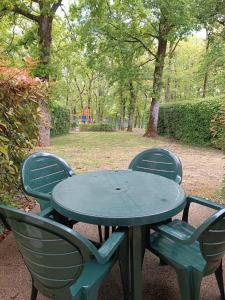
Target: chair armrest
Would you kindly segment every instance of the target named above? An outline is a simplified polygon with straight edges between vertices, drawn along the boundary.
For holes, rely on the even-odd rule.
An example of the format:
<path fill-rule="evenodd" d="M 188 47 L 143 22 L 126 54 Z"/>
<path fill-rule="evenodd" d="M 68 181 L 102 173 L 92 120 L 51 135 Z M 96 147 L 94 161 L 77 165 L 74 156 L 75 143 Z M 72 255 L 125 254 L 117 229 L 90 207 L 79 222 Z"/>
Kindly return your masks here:
<path fill-rule="evenodd" d="M 177 175 L 175 179 L 175 182 L 179 184 L 181 184 L 182 180 L 182 177 L 178 175 Z"/>
<path fill-rule="evenodd" d="M 37 199 L 39 198 L 47 201 L 51 201 L 51 194 L 39 192 L 36 191 L 35 193 L 29 186 L 23 186 L 22 184 L 22 187 L 25 193 Z"/>
<path fill-rule="evenodd" d="M 225 208 L 225 206 L 220 204 L 218 204 L 209 199 L 201 198 L 203 197 L 192 196 L 188 196 L 186 200 L 187 200 L 188 203 L 194 202 L 207 207 L 217 210 L 224 208 Z"/>
<path fill-rule="evenodd" d="M 121 232 L 117 231 L 110 235 L 110 236 L 97 251 L 98 255 L 96 255 L 96 258 L 100 264 L 103 264 L 107 262 L 112 256 L 121 244 L 126 238 L 127 234 L 126 232 Z"/>
<path fill-rule="evenodd" d="M 195 229 L 193 233 L 189 235 L 186 235 L 182 233 L 178 230 L 173 227 L 170 226 L 170 224 L 171 223 L 152 226 L 153 229 L 163 235 L 173 240 L 182 244 L 190 244 L 196 241 L 199 241 L 203 232 L 212 224 L 219 218 L 225 214 L 225 207 L 222 207 L 224 208 L 216 212 L 203 222 L 199 227 Z"/>
<path fill-rule="evenodd" d="M 192 234 L 191 235 L 187 235 L 181 232 L 170 226 L 168 225 L 170 224 L 163 224 L 159 225 L 155 225 L 151 227 L 157 232 L 167 237 L 176 242 L 183 244 L 191 244 L 197 240 L 198 234 L 196 237 L 196 231 Z"/>
<path fill-rule="evenodd" d="M 182 220 L 187 222 L 188 220 L 188 219 L 190 204 L 193 202 L 198 204 L 204 206 L 217 210 L 219 210 L 225 207 L 224 205 L 218 204 L 214 202 L 211 200 L 196 196 L 188 196 L 186 199 L 187 203 L 184 209 Z"/>
<path fill-rule="evenodd" d="M 29 194 L 32 196 L 37 199 L 43 199 L 41 200 L 51 201 L 52 199 L 51 194 L 47 194 L 39 192 L 36 194 L 35 193 Z"/>
<path fill-rule="evenodd" d="M 38 213 L 39 216 L 47 218 L 48 217 L 53 214 L 54 209 L 51 207 L 49 207 L 45 209 Z"/>

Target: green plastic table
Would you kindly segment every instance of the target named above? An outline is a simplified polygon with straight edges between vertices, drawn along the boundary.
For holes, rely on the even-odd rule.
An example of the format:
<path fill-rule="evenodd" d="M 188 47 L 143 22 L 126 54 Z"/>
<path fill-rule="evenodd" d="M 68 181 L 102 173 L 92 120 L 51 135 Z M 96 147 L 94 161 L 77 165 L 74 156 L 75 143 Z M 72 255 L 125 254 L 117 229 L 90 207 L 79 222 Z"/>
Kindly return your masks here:
<path fill-rule="evenodd" d="M 130 231 L 131 275 L 132 300 L 142 300 L 142 278 L 141 274 L 143 251 L 143 228 L 147 225 L 163 221 L 175 215 L 184 208 L 186 201 L 185 193 L 181 186 L 173 181 L 163 177 L 148 173 L 129 170 L 115 170 L 113 171 L 102 171 L 86 173 L 74 176 L 66 179 L 55 186 L 52 193 L 52 204 L 53 208 L 63 215 L 74 220 L 98 225 L 113 226 L 128 226 Z"/>

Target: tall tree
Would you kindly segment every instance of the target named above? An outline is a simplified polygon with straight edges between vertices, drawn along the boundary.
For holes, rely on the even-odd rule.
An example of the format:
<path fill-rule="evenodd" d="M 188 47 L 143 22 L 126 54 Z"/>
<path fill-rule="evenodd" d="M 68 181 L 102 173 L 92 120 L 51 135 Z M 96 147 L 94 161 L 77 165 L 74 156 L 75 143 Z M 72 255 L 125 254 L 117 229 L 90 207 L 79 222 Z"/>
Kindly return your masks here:
<path fill-rule="evenodd" d="M 204 77 L 203 88 L 202 97 L 205 98 L 208 90 L 208 81 L 209 73 L 209 69 L 207 66 L 205 72 Z M 205 26 L 206 32 L 206 43 L 205 54 L 207 55 L 209 50 L 211 37 L 210 34 L 210 32 L 208 27 L 207 25 Z"/>
<path fill-rule="evenodd" d="M 10 1 L 4 1 L 0 3 L 0 9 L 1 13 L 8 12 L 14 13 L 22 16 L 33 22 L 37 25 L 38 31 L 39 52 L 39 56 L 38 75 L 44 79 L 49 79 L 49 68 L 51 57 L 52 30 L 52 24 L 57 10 L 61 4 L 63 0 L 30 0 L 32 1 L 24 0 L 14 0 Z"/>
<path fill-rule="evenodd" d="M 124 43 L 132 45 L 132 47 L 142 51 L 143 58 L 148 55 L 147 61 L 142 61 L 142 64 L 148 63 L 154 60 L 154 69 L 152 85 L 152 94 L 150 106 L 151 106 L 146 136 L 153 136 L 157 134 L 157 129 L 159 102 L 161 96 L 164 64 L 167 46 L 168 41 L 184 37 L 191 28 L 193 24 L 193 20 L 190 13 L 193 11 L 193 0 L 182 1 L 182 6 L 180 2 L 176 0 L 170 1 L 159 0 L 145 1 L 140 1 L 132 0 L 127 2 L 121 1 L 103 1 L 99 0 L 93 1 L 84 1 L 80 4 L 74 4 L 74 10 L 78 16 L 78 19 L 86 30 L 89 30 L 89 35 L 92 41 L 97 36 L 106 36 L 116 41 L 121 48 Z"/>
<path fill-rule="evenodd" d="M 203 91 L 202 96 L 205 97 L 209 89 L 208 84 L 209 86 L 209 73 L 210 69 L 213 69 L 213 73 L 215 73 L 215 63 L 214 59 L 217 60 L 216 55 L 212 55 L 214 53 L 218 54 L 218 50 L 225 41 L 225 5 L 224 0 L 207 0 L 209 1 L 198 0 L 197 3 L 199 8 L 197 16 L 200 24 L 206 31 L 206 49 L 204 58 L 205 58 L 204 64 L 205 70 L 203 86 Z M 223 61 L 222 67 L 224 67 L 224 59 Z M 210 57 L 213 57 L 213 60 L 210 60 Z M 224 45 L 221 47 L 224 48 Z"/>

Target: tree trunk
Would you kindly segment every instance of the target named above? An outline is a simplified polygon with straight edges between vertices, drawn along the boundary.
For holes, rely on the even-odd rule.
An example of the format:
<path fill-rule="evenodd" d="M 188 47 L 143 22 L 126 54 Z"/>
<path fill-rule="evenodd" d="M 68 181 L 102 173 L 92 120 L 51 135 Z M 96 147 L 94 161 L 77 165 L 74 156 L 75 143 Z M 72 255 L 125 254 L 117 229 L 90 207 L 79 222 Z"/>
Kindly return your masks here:
<path fill-rule="evenodd" d="M 39 53 L 40 67 L 39 65 L 40 71 L 40 77 L 46 80 L 49 80 L 50 67 L 51 53 L 52 32 L 52 26 L 53 18 L 52 16 L 40 15 L 39 22 L 38 32 L 39 38 Z"/>
<path fill-rule="evenodd" d="M 166 83 L 165 94 L 165 100 L 167 101 L 171 100 L 171 81 L 172 65 L 173 51 L 173 43 L 171 42 L 169 46 L 168 64 L 168 75 Z"/>
<path fill-rule="evenodd" d="M 87 90 L 88 94 L 88 98 L 87 101 L 88 107 L 91 107 L 92 97 L 92 84 L 94 79 L 93 74 L 89 75 L 87 72 L 88 81 L 89 79 L 88 88 L 88 92 Z"/>
<path fill-rule="evenodd" d="M 79 98 L 80 102 L 81 110 L 82 111 L 84 107 L 83 102 L 83 93 L 85 88 L 85 84 L 82 88 L 82 91 L 81 89 L 78 82 L 77 78 L 76 77 L 74 78 L 75 84 L 76 86 L 79 94 Z"/>
<path fill-rule="evenodd" d="M 127 131 L 132 132 L 133 128 L 134 114 L 135 111 L 136 97 L 133 84 L 132 80 L 130 80 L 129 83 L 130 96 L 130 100 L 128 112 L 128 126 Z"/>
<path fill-rule="evenodd" d="M 156 57 L 154 73 L 153 78 L 153 92 L 151 104 L 150 109 L 149 119 L 148 122 L 147 129 L 144 135 L 146 137 L 156 137 L 157 135 L 158 116 L 159 110 L 159 103 L 161 94 L 162 86 L 162 81 L 164 65 L 165 58 L 166 54 L 167 42 L 167 35 L 169 31 L 169 27 L 165 20 L 161 18 L 159 26 L 159 30 L 158 45 Z"/>
<path fill-rule="evenodd" d="M 208 77 L 209 71 L 207 66 L 204 77 L 203 90 L 202 97 L 205 98 L 206 96 L 206 95 L 208 88 Z M 210 44 L 210 39 L 209 32 L 207 26 L 206 27 L 206 40 L 207 40 L 206 44 L 206 48 L 205 50 L 206 54 L 207 54 Z"/>
<path fill-rule="evenodd" d="M 39 64 L 37 69 L 38 75 L 38 76 L 44 80 L 49 81 L 50 71 L 51 50 L 52 34 L 52 25 L 53 17 L 49 16 L 40 15 L 39 22 L 38 21 L 39 49 Z M 50 144 L 50 127 L 47 120 L 50 120 L 50 114 L 47 108 L 47 104 L 43 101 L 42 108 L 41 108 L 44 113 L 43 115 L 42 113 L 41 121 L 39 125 L 40 143 L 39 141 L 40 146 L 49 146 Z"/>
<path fill-rule="evenodd" d="M 15 4 L 9 9 L 15 13 L 23 16 L 38 24 L 39 51 L 39 64 L 37 70 L 38 76 L 44 80 L 49 80 L 50 70 L 51 51 L 52 33 L 52 25 L 53 19 L 58 8 L 61 4 L 62 0 L 57 0 L 51 6 L 51 3 L 47 1 L 30 1 L 30 5 L 34 2 L 39 4 L 40 14 L 38 15 L 34 14 L 26 9 L 26 4 L 20 5 Z M 45 146 L 50 144 L 50 128 L 49 123 L 51 119 L 48 111 L 46 101 L 45 103 L 44 99 L 40 105 L 40 109 L 42 113 L 42 118 L 39 125 L 40 141 L 40 146 Z"/>
<path fill-rule="evenodd" d="M 100 90 L 99 93 L 98 97 L 95 98 L 97 98 L 96 101 L 96 122 L 99 123 L 101 122 L 101 110 L 100 97 L 99 99 L 100 95 Z"/>
<path fill-rule="evenodd" d="M 148 94 L 146 93 L 144 93 L 145 97 L 144 104 L 143 113 L 141 119 L 141 128 L 144 128 L 145 126 L 145 120 L 146 114 L 146 110 L 148 99 Z"/>
<path fill-rule="evenodd" d="M 96 122 L 99 123 L 101 122 L 101 110 L 99 101 L 97 99 L 96 106 Z"/>
<path fill-rule="evenodd" d="M 119 129 L 123 131 L 125 128 L 125 102 L 126 102 L 124 96 L 123 97 L 123 92 L 121 89 L 120 94 L 120 110 L 119 125 Z"/>
<path fill-rule="evenodd" d="M 203 87 L 203 92 L 202 97 L 205 98 L 206 96 L 206 95 L 208 88 L 208 69 L 205 73 Z"/>
<path fill-rule="evenodd" d="M 135 113 L 134 122 L 134 128 L 137 128 L 138 120 L 138 112 Z"/>

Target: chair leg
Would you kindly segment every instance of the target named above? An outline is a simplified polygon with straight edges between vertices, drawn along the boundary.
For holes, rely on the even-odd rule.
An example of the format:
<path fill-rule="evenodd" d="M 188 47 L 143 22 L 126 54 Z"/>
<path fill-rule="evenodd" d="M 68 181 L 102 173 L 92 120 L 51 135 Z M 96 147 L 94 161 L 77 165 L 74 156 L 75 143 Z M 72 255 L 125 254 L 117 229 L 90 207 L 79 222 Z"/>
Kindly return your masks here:
<path fill-rule="evenodd" d="M 82 296 L 84 296 L 80 299 L 85 300 L 97 300 L 98 298 L 98 288 L 96 287 L 91 288 L 87 287 L 83 287 L 82 292 Z"/>
<path fill-rule="evenodd" d="M 200 294 L 200 289 L 202 277 L 202 274 L 192 269 L 178 269 L 180 270 L 176 270 L 177 274 L 178 281 L 180 290 L 181 298 L 183 300 L 199 300 Z"/>
<path fill-rule="evenodd" d="M 109 226 L 105 226 L 105 231 L 104 238 L 106 241 L 109 237 Z"/>
<path fill-rule="evenodd" d="M 122 284 L 123 288 L 124 300 L 128 300 L 129 298 L 130 286 L 130 282 L 129 273 L 130 275 L 129 268 L 129 256 L 128 251 L 129 247 L 129 243 L 128 236 L 126 239 L 120 247 L 119 254 L 119 263 L 121 275 Z"/>
<path fill-rule="evenodd" d="M 102 231 L 101 227 L 102 226 L 98 225 L 98 228 L 99 240 L 101 244 L 103 242 Z"/>
<path fill-rule="evenodd" d="M 162 266 L 169 265 L 167 263 L 160 258 L 160 260 L 159 265 Z"/>
<path fill-rule="evenodd" d="M 32 284 L 31 300 L 36 300 L 37 298 L 38 291 L 34 285 Z"/>
<path fill-rule="evenodd" d="M 147 240 L 149 236 L 150 231 L 149 226 L 142 226 L 142 267 L 143 265 L 144 258 L 146 246 L 147 244 Z"/>
<path fill-rule="evenodd" d="M 116 226 L 112 226 L 112 233 L 116 231 Z"/>
<path fill-rule="evenodd" d="M 221 299 L 223 300 L 225 299 L 224 290 L 223 272 L 222 263 L 222 259 L 220 265 L 218 268 L 215 272 L 216 279 L 217 281 L 221 296 Z"/>

